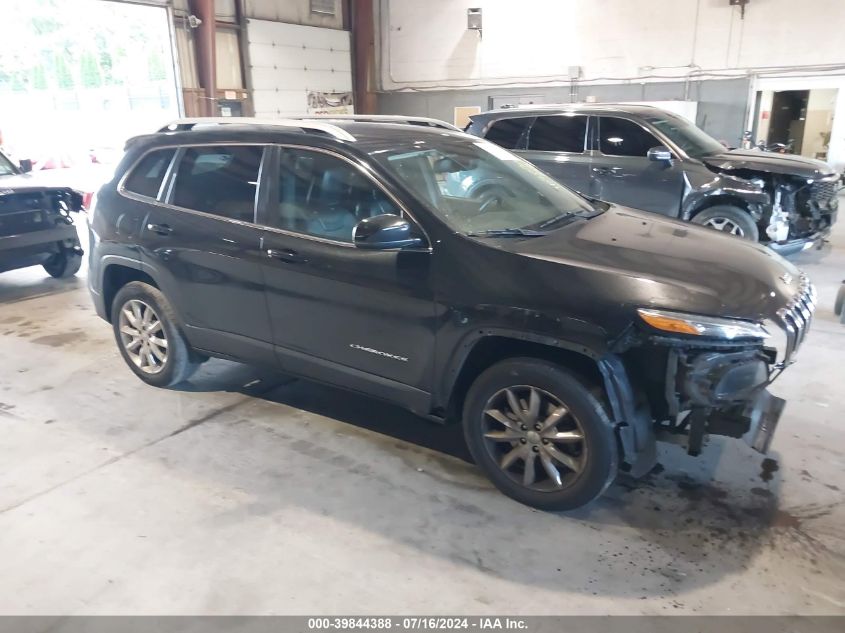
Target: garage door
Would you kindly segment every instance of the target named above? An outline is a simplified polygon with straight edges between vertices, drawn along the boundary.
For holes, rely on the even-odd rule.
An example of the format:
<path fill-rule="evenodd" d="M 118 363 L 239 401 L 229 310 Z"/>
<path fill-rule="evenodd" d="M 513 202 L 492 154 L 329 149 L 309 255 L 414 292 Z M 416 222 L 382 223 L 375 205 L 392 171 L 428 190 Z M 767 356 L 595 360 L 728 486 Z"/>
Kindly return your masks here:
<path fill-rule="evenodd" d="M 306 113 L 309 105 L 308 93 L 326 93 L 341 95 L 352 92 L 352 83 L 349 32 L 341 30 L 298 25 L 262 20 L 247 20 L 248 53 L 252 79 L 255 113 L 257 117 L 275 117 Z"/>
<path fill-rule="evenodd" d="M 126 137 L 149 132 L 179 115 L 170 26 L 165 3 L 79 2 L 35 2 L 16 0 L 0 21 L 4 27 L 0 51 L 0 121 L 4 139 L 17 157 L 31 159 L 38 169 L 89 165 L 92 153 L 98 162 L 108 162 L 121 154 Z"/>

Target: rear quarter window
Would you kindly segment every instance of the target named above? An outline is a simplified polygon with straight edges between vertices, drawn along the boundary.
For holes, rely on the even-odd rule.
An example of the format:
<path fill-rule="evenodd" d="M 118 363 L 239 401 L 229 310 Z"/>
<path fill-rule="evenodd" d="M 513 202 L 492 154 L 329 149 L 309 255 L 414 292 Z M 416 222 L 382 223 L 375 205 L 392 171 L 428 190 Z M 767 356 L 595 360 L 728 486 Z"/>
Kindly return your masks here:
<path fill-rule="evenodd" d="M 515 149 L 519 148 L 522 139 L 527 128 L 534 117 L 517 117 L 519 118 L 501 119 L 493 121 L 488 128 L 484 138 L 498 145 L 507 149 Z"/>
<path fill-rule="evenodd" d="M 124 184 L 124 190 L 150 198 L 156 198 L 165 174 L 176 149 L 163 149 L 150 152 L 134 167 Z"/>

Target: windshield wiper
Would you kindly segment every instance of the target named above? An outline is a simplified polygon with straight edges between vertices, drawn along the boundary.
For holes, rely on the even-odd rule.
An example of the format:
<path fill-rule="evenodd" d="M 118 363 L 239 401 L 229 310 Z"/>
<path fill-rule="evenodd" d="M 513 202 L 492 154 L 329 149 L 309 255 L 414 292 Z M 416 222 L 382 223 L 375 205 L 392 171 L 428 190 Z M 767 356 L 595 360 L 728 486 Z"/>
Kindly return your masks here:
<path fill-rule="evenodd" d="M 544 221 L 537 225 L 539 229 L 543 229 L 548 227 L 559 222 L 567 219 L 577 215 L 573 212 L 567 211 Z"/>
<path fill-rule="evenodd" d="M 518 228 L 506 228 L 504 229 L 492 229 L 474 232 L 468 232 L 466 235 L 474 237 L 491 237 L 514 236 L 534 237 L 546 235 L 546 231 L 541 231 Z"/>
<path fill-rule="evenodd" d="M 505 229 L 493 229 L 482 231 L 465 233 L 467 236 L 474 237 L 537 237 L 546 235 L 548 232 L 514 228 L 509 228 Z"/>

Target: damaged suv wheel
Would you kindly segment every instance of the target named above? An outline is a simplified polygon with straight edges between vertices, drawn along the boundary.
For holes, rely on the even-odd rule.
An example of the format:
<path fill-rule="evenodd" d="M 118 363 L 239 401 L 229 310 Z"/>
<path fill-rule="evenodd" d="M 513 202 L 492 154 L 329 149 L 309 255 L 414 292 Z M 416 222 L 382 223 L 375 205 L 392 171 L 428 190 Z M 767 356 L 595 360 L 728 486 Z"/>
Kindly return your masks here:
<path fill-rule="evenodd" d="M 759 238 L 759 230 L 752 217 L 743 209 L 729 205 L 716 205 L 702 211 L 692 218 L 693 223 L 724 232 L 756 242 Z"/>
<path fill-rule="evenodd" d="M 601 404 L 581 381 L 561 367 L 549 362 L 527 358 L 504 361 L 488 369 L 475 381 L 466 398 L 463 422 L 466 441 L 475 461 L 501 491 L 522 503 L 544 510 L 569 510 L 585 505 L 600 495 L 616 476 L 617 453 L 611 424 Z"/>
<path fill-rule="evenodd" d="M 82 263 L 82 255 L 69 251 L 64 251 L 53 255 L 48 261 L 43 264 L 43 267 L 48 274 L 55 278 L 66 278 L 71 277 L 79 271 Z"/>

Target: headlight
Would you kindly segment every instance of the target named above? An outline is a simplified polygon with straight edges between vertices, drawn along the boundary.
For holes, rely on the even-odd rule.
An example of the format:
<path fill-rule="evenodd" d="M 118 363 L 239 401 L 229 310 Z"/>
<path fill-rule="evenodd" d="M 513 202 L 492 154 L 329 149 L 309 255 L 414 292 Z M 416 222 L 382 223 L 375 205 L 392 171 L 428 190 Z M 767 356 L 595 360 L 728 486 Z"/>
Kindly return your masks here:
<path fill-rule="evenodd" d="M 641 319 L 653 328 L 666 332 L 731 340 L 745 338 L 763 339 L 768 338 L 770 334 L 763 325 L 748 321 L 687 314 L 669 311 L 648 309 L 638 309 L 638 313 Z"/>

